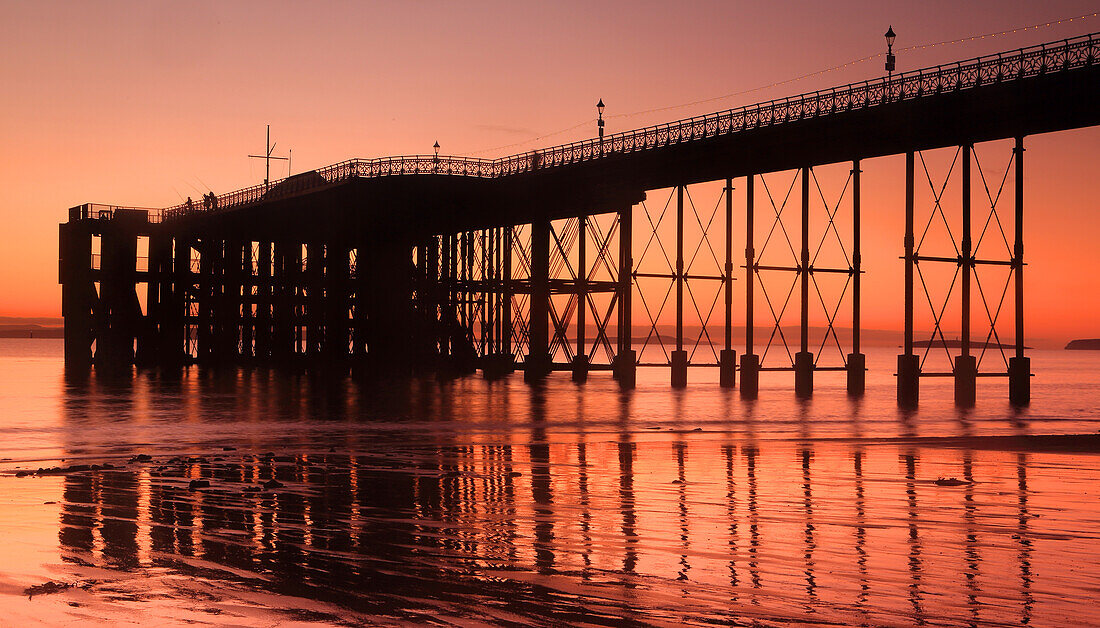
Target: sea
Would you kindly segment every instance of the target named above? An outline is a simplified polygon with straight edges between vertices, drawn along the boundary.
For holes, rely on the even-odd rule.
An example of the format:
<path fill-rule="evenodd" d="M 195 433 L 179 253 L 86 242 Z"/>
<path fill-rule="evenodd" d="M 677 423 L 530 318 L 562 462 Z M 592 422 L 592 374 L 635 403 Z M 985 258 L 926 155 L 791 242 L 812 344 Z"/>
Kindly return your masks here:
<path fill-rule="evenodd" d="M 592 373 L 584 385 L 559 372 L 537 385 L 524 383 L 521 373 L 499 379 L 378 378 L 247 368 L 147 370 L 106 375 L 65 370 L 60 339 L 1 339 L 0 344 L 0 626 L 69 625 L 357 626 L 362 625 L 1039 626 L 1100 625 L 1100 352 L 1032 350 L 1032 404 L 1023 410 L 1009 406 L 1005 378 L 981 378 L 975 408 L 955 408 L 950 378 L 924 378 L 917 410 L 899 410 L 895 401 L 895 348 L 868 348 L 867 393 L 858 400 L 846 396 L 843 373 L 817 372 L 812 399 L 795 399 L 791 373 L 762 373 L 758 400 L 719 387 L 717 368 L 691 369 L 687 389 L 671 389 L 668 368 L 639 368 L 637 389 L 623 392 L 608 373 Z"/>

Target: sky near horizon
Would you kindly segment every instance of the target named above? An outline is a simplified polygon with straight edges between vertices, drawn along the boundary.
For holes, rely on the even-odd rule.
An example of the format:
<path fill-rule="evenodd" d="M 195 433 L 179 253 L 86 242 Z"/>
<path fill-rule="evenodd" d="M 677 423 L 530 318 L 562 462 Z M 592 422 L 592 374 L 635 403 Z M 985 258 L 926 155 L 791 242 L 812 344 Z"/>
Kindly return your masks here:
<path fill-rule="evenodd" d="M 2 2 L 5 17 L 0 26 L 0 231 L 0 316 L 59 316 L 60 288 L 57 284 L 57 226 L 68 207 L 87 202 L 163 208 L 212 190 L 221 193 L 262 182 L 263 164 L 246 156 L 263 152 L 264 126 L 270 123 L 278 155 L 292 149 L 295 173 L 347 159 L 430 152 L 435 140 L 445 154 L 495 157 L 593 136 L 596 99 L 605 100 L 609 133 L 882 75 L 885 27 L 897 31 L 898 72 L 1100 30 L 1100 16 L 1046 26 L 1047 22 L 1100 11 L 1097 1 L 1003 2 L 607 2 L 518 3 L 514 2 L 299 3 L 219 2 Z M 1100 226 L 1096 211 L 1100 190 L 1100 128 L 1092 128 L 1027 138 L 1027 306 L 1029 335 L 1050 338 L 1099 336 L 1100 276 L 1094 269 Z M 864 163 L 864 327 L 899 327 L 904 159 L 889 156 Z M 982 158 L 999 164 L 1009 158 L 1010 144 L 979 146 Z M 957 40 L 1038 24 L 1042 27 L 966 41 Z M 273 163 L 273 179 L 286 175 L 286 165 Z"/>

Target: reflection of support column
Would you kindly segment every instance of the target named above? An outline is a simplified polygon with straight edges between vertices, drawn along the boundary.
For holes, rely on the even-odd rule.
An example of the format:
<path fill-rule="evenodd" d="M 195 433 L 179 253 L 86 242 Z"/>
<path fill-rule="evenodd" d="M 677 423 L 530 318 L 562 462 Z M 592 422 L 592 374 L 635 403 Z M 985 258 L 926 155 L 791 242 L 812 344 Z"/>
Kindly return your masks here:
<path fill-rule="evenodd" d="M 745 321 L 746 351 L 740 360 L 741 374 L 741 386 L 740 390 L 742 398 L 755 399 L 758 393 L 759 377 L 759 356 L 753 353 L 754 325 L 754 279 L 755 273 L 754 262 L 755 252 L 753 247 L 754 239 L 754 181 L 755 175 L 749 174 L 746 181 L 746 291 L 746 317 Z"/>
<path fill-rule="evenodd" d="M 1032 592 L 1033 576 L 1031 563 L 1032 543 L 1030 536 L 1028 523 L 1031 518 L 1028 506 L 1028 486 L 1027 482 L 1028 454 L 1024 453 L 1017 453 L 1017 534 L 1013 537 L 1018 537 L 1020 548 L 1018 554 L 1018 560 L 1023 603 L 1019 625 L 1028 625 L 1031 619 L 1034 602 L 1034 596 Z"/>
<path fill-rule="evenodd" d="M 617 327 L 618 343 L 618 352 L 616 356 L 616 371 L 621 388 L 628 389 L 634 388 L 636 382 L 637 354 L 632 348 L 632 304 L 633 282 L 632 233 L 632 221 L 633 207 L 628 207 L 618 213 L 620 246 L 618 286 L 618 323 Z"/>
<path fill-rule="evenodd" d="M 586 249 L 586 238 L 587 216 L 582 213 L 578 218 L 578 265 L 576 273 L 576 291 L 577 305 L 576 352 L 573 365 L 572 378 L 574 382 L 583 382 L 587 380 L 589 362 L 586 344 L 586 312 L 588 307 L 587 286 L 587 277 L 588 271 Z"/>
<path fill-rule="evenodd" d="M 753 588 L 761 588 L 762 583 L 758 560 L 758 555 L 760 544 L 759 519 L 757 493 L 756 460 L 758 452 L 754 446 L 749 445 L 742 448 L 742 453 L 746 459 L 746 470 L 748 490 L 748 515 L 750 536 L 748 553 L 749 557 L 748 567 Z"/>
<path fill-rule="evenodd" d="M 847 393 L 852 396 L 862 396 L 865 391 L 866 365 L 865 355 L 861 353 L 861 216 L 861 191 L 860 178 L 861 170 L 859 160 L 854 160 L 852 172 L 853 194 L 853 228 L 852 287 L 853 321 L 852 352 L 847 359 Z"/>
<path fill-rule="evenodd" d="M 737 589 L 738 585 L 737 564 L 738 549 L 737 545 L 738 535 L 738 519 L 736 509 L 736 488 L 734 476 L 734 456 L 735 446 L 728 444 L 723 446 L 723 451 L 726 464 L 727 501 L 726 518 L 729 523 L 728 530 L 729 537 L 728 544 L 728 554 L 730 558 L 728 566 L 732 596 L 731 602 L 737 603 Z"/>
<path fill-rule="evenodd" d="M 914 182 L 915 156 L 912 150 L 906 153 L 906 170 L 904 257 L 904 353 L 897 358 L 897 402 L 902 407 L 916 407 L 919 395 L 919 378 L 920 368 L 919 357 L 914 354 L 913 330 L 914 298 L 915 237 L 914 232 Z"/>
<path fill-rule="evenodd" d="M 550 224 L 548 220 L 542 219 L 533 221 L 531 225 L 531 289 L 529 335 L 529 352 L 525 364 L 525 380 L 530 381 L 543 378 L 550 372 L 551 358 L 549 354 L 548 320 L 549 314 L 549 264 Z"/>
<path fill-rule="evenodd" d="M 920 512 L 915 485 L 916 475 L 916 457 L 913 453 L 909 452 L 904 455 L 906 470 L 906 485 L 909 553 L 908 558 L 908 565 L 911 583 L 908 587 L 913 616 L 920 618 L 924 617 L 921 587 L 922 576 L 924 572 L 922 557 L 922 544 L 918 524 L 925 516 Z"/>
<path fill-rule="evenodd" d="M 732 179 L 727 178 L 725 190 L 725 260 L 723 277 L 724 291 L 724 347 L 719 356 L 720 374 L 720 386 L 729 388 L 735 386 L 736 370 L 736 353 L 732 347 L 732 301 L 733 279 L 732 244 L 732 219 L 733 215 L 732 206 Z"/>
<path fill-rule="evenodd" d="M 686 460 L 686 444 L 681 440 L 674 444 L 677 461 L 678 508 L 680 531 L 681 553 L 679 562 L 680 568 L 677 574 L 677 581 L 686 581 L 690 579 L 689 574 L 691 567 L 689 560 L 690 550 L 689 524 L 690 518 L 687 496 Z"/>
<path fill-rule="evenodd" d="M 973 267 L 971 223 L 971 158 L 972 144 L 963 145 L 962 156 L 962 231 L 960 264 L 962 268 L 961 293 L 961 355 L 955 358 L 954 367 L 955 401 L 956 405 L 968 407 L 974 405 L 976 392 L 976 376 L 977 370 L 976 357 L 971 354 L 970 338 L 971 300 L 971 278 Z"/>
<path fill-rule="evenodd" d="M 671 355 L 671 383 L 674 388 L 685 387 L 687 383 L 687 355 L 683 348 L 683 290 L 684 286 L 683 241 L 684 237 L 683 218 L 684 214 L 683 202 L 684 186 L 677 186 L 676 243 L 676 261 L 675 276 L 676 298 L 676 348 Z"/>
<path fill-rule="evenodd" d="M 619 472 L 619 508 L 622 517 L 621 524 L 621 529 L 625 544 L 625 552 L 622 570 L 626 573 L 633 574 L 637 565 L 638 557 L 637 545 L 639 541 L 636 530 L 637 518 L 634 489 L 633 466 L 634 443 L 621 441 L 617 443 Z"/>
<path fill-rule="evenodd" d="M 802 248 L 799 269 L 801 285 L 800 351 L 795 355 L 795 392 L 798 397 L 811 397 L 813 388 L 813 356 L 809 351 L 808 341 L 809 319 L 809 291 L 810 273 L 809 228 L 809 184 L 810 170 L 807 166 L 801 169 L 802 202 L 801 225 Z"/>
<path fill-rule="evenodd" d="M 813 505 L 811 471 L 812 452 L 808 449 L 804 449 L 800 452 L 803 486 L 803 505 L 805 518 L 804 537 L 804 552 L 807 599 L 812 605 L 817 597 L 817 587 L 815 571 L 816 566 L 813 554 L 816 547 L 814 519 L 813 514 Z"/>
<path fill-rule="evenodd" d="M 855 506 L 856 516 L 855 521 L 856 525 L 855 532 L 855 550 L 858 556 L 857 565 L 859 574 L 860 592 L 857 598 L 856 605 L 865 617 L 867 613 L 866 605 L 870 588 L 867 576 L 868 572 L 866 542 L 867 538 L 865 492 L 862 466 L 863 458 L 863 450 L 856 450 L 853 454 L 855 481 Z"/>
<path fill-rule="evenodd" d="M 1015 297 L 1015 355 L 1009 360 L 1009 389 L 1010 403 L 1021 406 L 1030 404 L 1030 359 L 1024 355 L 1023 236 L 1024 201 L 1023 194 L 1024 180 L 1023 137 L 1017 137 L 1014 150 L 1015 184 L 1015 235 L 1013 259 Z"/>

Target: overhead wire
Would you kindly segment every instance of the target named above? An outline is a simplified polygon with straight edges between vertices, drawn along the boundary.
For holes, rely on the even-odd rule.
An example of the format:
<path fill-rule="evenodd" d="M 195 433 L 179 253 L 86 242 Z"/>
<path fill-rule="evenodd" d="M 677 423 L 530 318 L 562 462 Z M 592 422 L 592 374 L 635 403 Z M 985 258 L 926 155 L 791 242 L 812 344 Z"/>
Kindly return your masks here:
<path fill-rule="evenodd" d="M 880 52 L 827 68 L 769 84 L 727 94 L 685 103 L 627 113 L 607 115 L 604 119 L 627 119 L 639 116 L 686 108 L 724 100 L 798 82 L 885 57 L 886 53 Z M 973 41 L 1054 27 L 1066 23 L 1093 18 L 1100 16 L 1100 11 L 988 33 L 961 38 L 898 48 L 896 52 L 904 52 L 969 43 Z M 570 132 L 592 124 L 592 120 L 586 120 L 573 126 L 518 142 L 466 153 L 471 156 L 500 151 L 527 145 Z"/>

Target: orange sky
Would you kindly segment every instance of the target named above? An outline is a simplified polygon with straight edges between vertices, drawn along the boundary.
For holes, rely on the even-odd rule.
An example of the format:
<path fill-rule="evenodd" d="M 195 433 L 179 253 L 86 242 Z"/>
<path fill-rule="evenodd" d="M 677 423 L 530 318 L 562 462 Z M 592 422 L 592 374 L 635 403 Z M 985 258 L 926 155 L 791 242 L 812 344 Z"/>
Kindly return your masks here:
<path fill-rule="evenodd" d="M 261 182 L 263 166 L 245 155 L 262 151 L 264 124 L 271 124 L 280 155 L 293 148 L 295 172 L 355 157 L 428 152 L 437 139 L 445 153 L 491 157 L 591 136 L 595 100 L 604 98 L 611 132 L 880 75 L 882 58 L 777 86 L 770 85 L 882 52 L 886 25 L 896 30 L 899 71 L 1099 30 L 1099 17 L 1012 34 L 912 51 L 905 48 L 1095 12 L 1097 2 L 749 3 L 622 3 L 609 1 L 580 3 L 244 3 L 115 3 L 94 8 L 83 3 L 7 3 L 0 32 L 0 202 L 0 315 L 58 316 L 61 290 L 56 284 L 57 226 L 66 208 L 86 201 L 160 207 L 212 190 L 223 192 Z M 1096 128 L 1031 138 L 1027 142 L 1027 299 L 1029 332 L 1040 337 L 1100 336 L 1094 320 L 1100 303 L 1100 281 L 1092 260 L 1100 230 L 1094 210 L 1100 187 L 1100 130 Z M 886 158 L 865 163 L 865 327 L 897 328 L 900 318 L 902 158 Z M 979 154 L 999 163 L 1008 157 L 1007 148 L 991 146 Z M 731 95 L 727 98 L 645 114 L 623 115 Z"/>

